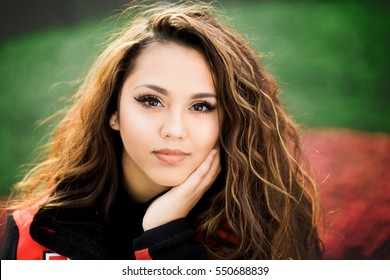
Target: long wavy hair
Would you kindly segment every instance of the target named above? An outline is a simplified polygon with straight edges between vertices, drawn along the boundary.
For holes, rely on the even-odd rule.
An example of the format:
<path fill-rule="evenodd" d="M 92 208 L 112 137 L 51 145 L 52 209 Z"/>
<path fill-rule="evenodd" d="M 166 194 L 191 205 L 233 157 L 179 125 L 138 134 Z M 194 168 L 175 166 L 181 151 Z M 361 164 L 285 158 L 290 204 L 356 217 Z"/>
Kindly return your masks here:
<path fill-rule="evenodd" d="M 218 12 L 210 5 L 198 3 L 181 3 L 164 6 L 130 7 L 121 14 L 121 20 L 127 15 L 132 15 L 120 32 L 116 32 L 85 78 L 83 83 L 74 96 L 74 103 L 57 127 L 43 159 L 14 187 L 19 198 L 8 206 L 13 209 L 34 205 L 44 198 L 46 207 L 85 207 L 99 204 L 107 218 L 121 180 L 120 156 L 123 148 L 119 134 L 110 128 L 109 119 L 117 109 L 120 89 L 133 68 L 135 60 L 150 43 L 173 43 L 198 50 L 203 54 L 211 69 L 218 94 L 218 107 L 222 118 L 220 140 L 223 162 L 224 186 L 211 198 L 208 207 L 198 216 L 197 227 L 202 233 L 204 243 L 212 258 L 229 259 L 304 259 L 309 257 L 309 252 L 318 242 L 315 228 L 319 217 L 319 209 L 316 188 L 312 180 L 301 166 L 301 151 L 297 127 L 281 106 L 279 90 L 276 80 L 263 68 L 258 55 L 249 47 L 249 43 L 222 22 Z M 227 224 L 237 239 L 236 247 L 225 247 L 212 241 L 222 224 Z"/>

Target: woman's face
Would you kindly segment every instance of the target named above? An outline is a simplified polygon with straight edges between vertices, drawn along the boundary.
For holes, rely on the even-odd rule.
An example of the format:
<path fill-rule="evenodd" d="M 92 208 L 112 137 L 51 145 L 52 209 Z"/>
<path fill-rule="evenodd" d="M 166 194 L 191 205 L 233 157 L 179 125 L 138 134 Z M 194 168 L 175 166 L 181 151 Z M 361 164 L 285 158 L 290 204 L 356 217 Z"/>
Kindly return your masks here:
<path fill-rule="evenodd" d="M 205 159 L 210 152 L 217 144 L 219 133 L 219 120 L 217 106 L 217 93 L 215 89 L 211 72 L 203 56 L 196 50 L 174 44 L 160 44 L 156 43 L 150 45 L 143 50 L 136 61 L 135 68 L 125 81 L 121 91 L 118 112 L 112 116 L 111 120 L 117 120 L 112 127 L 120 132 L 124 147 L 122 161 L 126 187 L 141 200 L 146 200 L 169 188 L 183 183 L 188 177 Z"/>

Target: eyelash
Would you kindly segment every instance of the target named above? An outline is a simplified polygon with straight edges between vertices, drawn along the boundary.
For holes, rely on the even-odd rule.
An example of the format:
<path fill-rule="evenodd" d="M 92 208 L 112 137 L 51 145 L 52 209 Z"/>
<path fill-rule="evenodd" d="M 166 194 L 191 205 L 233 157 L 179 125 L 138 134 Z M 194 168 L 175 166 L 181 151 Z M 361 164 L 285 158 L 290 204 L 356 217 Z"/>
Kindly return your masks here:
<path fill-rule="evenodd" d="M 158 106 L 150 105 L 151 100 L 152 101 L 157 102 L 161 104 L 162 103 L 156 95 L 147 94 L 139 97 L 134 97 L 134 98 L 137 102 L 142 103 L 140 104 L 146 108 L 150 108 L 152 109 Z"/>
<path fill-rule="evenodd" d="M 157 105 L 151 105 L 150 102 L 157 102 L 161 104 L 162 106 L 162 103 L 159 98 L 155 95 L 151 94 L 146 94 L 139 97 L 134 97 L 134 98 L 137 102 L 141 103 L 141 105 L 148 109 L 154 109 L 157 107 L 161 107 Z M 193 110 L 200 113 L 210 113 L 215 110 L 218 107 L 207 101 L 200 101 L 195 103 L 190 107 L 192 108 L 195 106 L 204 106 L 206 110 Z"/>
<path fill-rule="evenodd" d="M 203 106 L 207 109 L 205 110 L 194 110 L 194 111 L 202 113 L 209 113 L 213 112 L 216 108 L 216 105 L 214 105 L 207 101 L 201 101 L 196 103 L 191 106 L 193 108 L 195 106 Z"/>

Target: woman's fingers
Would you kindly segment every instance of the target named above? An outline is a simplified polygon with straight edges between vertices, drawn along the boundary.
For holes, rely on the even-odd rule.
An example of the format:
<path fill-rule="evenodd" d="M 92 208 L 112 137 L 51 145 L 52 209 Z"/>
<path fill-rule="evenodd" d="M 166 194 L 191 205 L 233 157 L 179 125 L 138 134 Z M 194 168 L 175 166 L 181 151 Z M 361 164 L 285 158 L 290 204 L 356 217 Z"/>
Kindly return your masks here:
<path fill-rule="evenodd" d="M 214 182 L 221 168 L 220 169 L 219 150 L 212 150 L 205 160 L 181 185 L 174 187 L 169 191 L 155 200 L 149 207 L 144 217 L 143 224 L 144 230 L 150 229 L 180 218 L 186 217 L 187 215 L 200 199 L 207 190 Z"/>
<path fill-rule="evenodd" d="M 175 187 L 178 191 L 189 192 L 197 191 L 202 193 L 207 190 L 207 187 L 210 187 L 216 178 L 220 170 L 219 150 L 213 149 L 209 154 L 205 161 L 190 175 L 186 181 L 179 186 Z"/>

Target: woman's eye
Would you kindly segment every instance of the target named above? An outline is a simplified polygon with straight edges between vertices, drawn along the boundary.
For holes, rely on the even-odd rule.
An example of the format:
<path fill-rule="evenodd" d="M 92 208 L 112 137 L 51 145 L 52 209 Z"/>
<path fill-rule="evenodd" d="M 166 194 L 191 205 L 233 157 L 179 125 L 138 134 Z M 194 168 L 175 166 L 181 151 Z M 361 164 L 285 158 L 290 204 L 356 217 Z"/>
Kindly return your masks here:
<path fill-rule="evenodd" d="M 149 99 L 145 100 L 145 103 L 150 106 L 158 106 L 160 102 L 156 99 L 154 98 L 147 98 Z"/>
<path fill-rule="evenodd" d="M 162 107 L 162 104 L 158 98 L 151 96 L 143 96 L 139 98 L 135 98 L 135 100 L 142 104 L 144 106 L 149 108 L 152 107 Z"/>
<path fill-rule="evenodd" d="M 210 112 L 217 108 L 216 107 L 216 106 L 211 104 L 208 102 L 204 102 L 200 103 L 197 103 L 192 106 L 192 110 L 200 112 Z"/>

